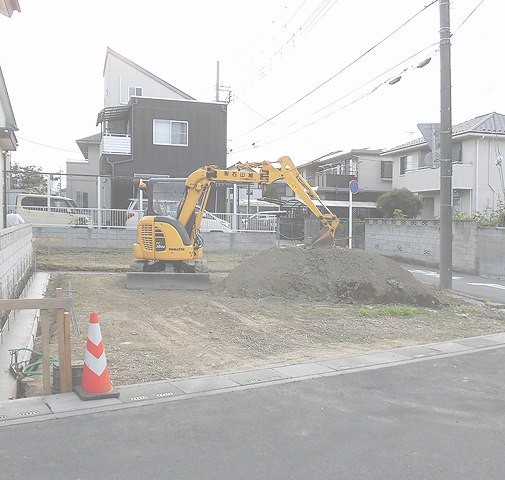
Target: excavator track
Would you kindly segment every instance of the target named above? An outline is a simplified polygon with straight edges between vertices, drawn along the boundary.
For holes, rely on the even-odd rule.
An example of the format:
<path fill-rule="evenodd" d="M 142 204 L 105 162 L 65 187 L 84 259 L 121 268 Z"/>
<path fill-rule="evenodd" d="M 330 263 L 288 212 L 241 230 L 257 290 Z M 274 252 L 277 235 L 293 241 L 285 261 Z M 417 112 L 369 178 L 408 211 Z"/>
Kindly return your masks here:
<path fill-rule="evenodd" d="M 173 265 L 167 267 L 158 263 L 141 260 L 132 264 L 127 274 L 127 289 L 134 290 L 198 290 L 202 291 L 210 289 L 210 278 L 207 265 L 196 261 L 194 266 L 184 262 L 178 262 L 175 266 Z"/>

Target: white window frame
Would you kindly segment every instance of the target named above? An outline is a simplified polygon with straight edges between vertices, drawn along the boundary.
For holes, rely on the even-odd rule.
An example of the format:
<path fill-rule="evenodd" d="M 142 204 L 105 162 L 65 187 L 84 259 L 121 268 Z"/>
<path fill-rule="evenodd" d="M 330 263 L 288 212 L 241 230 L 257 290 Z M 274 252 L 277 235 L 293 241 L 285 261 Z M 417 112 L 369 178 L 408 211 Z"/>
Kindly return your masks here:
<path fill-rule="evenodd" d="M 400 157 L 400 175 L 404 175 L 407 171 L 412 171 L 413 169 L 413 155 L 406 155 Z M 402 167 L 403 159 L 405 159 L 404 171 L 402 173 Z"/>
<path fill-rule="evenodd" d="M 188 122 L 186 121 L 173 120 L 153 119 L 153 144 L 156 145 L 184 146 L 188 146 L 188 139 L 189 133 Z M 174 134 L 172 130 L 174 124 L 186 124 L 185 133 L 181 135 L 185 136 L 185 142 L 174 142 Z M 168 142 L 157 140 L 157 125 L 164 125 L 166 128 L 168 125 Z"/>
<path fill-rule="evenodd" d="M 132 96 L 136 96 L 140 97 L 143 96 L 143 87 L 131 86 L 129 86 L 128 89 L 128 102 Z"/>

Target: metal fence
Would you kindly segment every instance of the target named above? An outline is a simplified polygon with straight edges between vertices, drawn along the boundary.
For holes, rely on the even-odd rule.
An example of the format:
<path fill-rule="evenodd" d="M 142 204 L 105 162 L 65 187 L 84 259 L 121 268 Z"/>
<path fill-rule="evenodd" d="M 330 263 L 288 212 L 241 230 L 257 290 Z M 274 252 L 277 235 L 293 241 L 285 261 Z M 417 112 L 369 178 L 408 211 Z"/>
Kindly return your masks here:
<path fill-rule="evenodd" d="M 86 226 L 90 228 L 136 228 L 139 220 L 145 215 L 143 210 L 113 209 L 81 208 L 72 209 L 51 207 L 24 207 L 22 212 L 17 210 L 25 222 L 38 226 Z M 258 213 L 250 214 L 218 213 L 213 213 L 205 211 L 203 215 L 201 226 L 201 231 L 221 231 L 225 232 L 242 231 L 269 232 L 276 232 L 280 221 L 276 215 Z M 9 206 L 9 211 L 15 211 L 15 206 Z"/>

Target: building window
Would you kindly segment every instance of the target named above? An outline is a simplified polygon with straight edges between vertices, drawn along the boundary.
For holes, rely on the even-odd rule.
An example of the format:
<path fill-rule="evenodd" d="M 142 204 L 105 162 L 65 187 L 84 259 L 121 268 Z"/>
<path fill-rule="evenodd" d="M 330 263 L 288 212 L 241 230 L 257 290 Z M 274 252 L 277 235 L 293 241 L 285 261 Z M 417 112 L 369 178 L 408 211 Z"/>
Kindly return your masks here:
<path fill-rule="evenodd" d="M 393 162 L 391 161 L 381 161 L 381 178 L 392 179 L 392 168 Z"/>
<path fill-rule="evenodd" d="M 141 87 L 130 86 L 128 89 L 128 99 L 129 99 L 133 96 L 142 96 L 143 94 L 143 88 Z"/>
<path fill-rule="evenodd" d="M 88 196 L 88 192 L 83 192 L 77 191 L 76 194 L 76 202 L 78 206 L 83 208 L 87 208 L 89 207 Z"/>
<path fill-rule="evenodd" d="M 412 170 L 413 168 L 413 156 L 411 155 L 407 155 L 409 156 L 404 156 L 400 157 L 400 175 L 404 175 L 407 170 Z"/>
<path fill-rule="evenodd" d="M 188 122 L 168 120 L 163 120 L 153 119 L 153 143 L 159 145 L 173 145 L 188 146 Z"/>
<path fill-rule="evenodd" d="M 461 199 L 462 198 L 454 196 L 456 197 L 453 197 L 453 210 L 454 212 L 461 213 Z"/>

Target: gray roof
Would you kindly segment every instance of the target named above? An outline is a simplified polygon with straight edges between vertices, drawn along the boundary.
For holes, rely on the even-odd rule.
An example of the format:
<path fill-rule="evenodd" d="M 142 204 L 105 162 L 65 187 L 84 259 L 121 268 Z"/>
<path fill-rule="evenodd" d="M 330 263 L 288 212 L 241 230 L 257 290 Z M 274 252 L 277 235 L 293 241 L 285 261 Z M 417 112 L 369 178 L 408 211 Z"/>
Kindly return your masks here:
<path fill-rule="evenodd" d="M 101 133 L 98 133 L 93 135 L 76 140 L 77 143 L 100 143 L 101 141 Z"/>
<path fill-rule="evenodd" d="M 493 112 L 466 121 L 452 126 L 452 133 L 453 137 L 471 134 L 484 134 L 505 135 L 505 115 Z M 395 151 L 404 149 L 426 143 L 424 137 L 421 137 L 398 146 L 384 150 L 384 154 Z"/>

